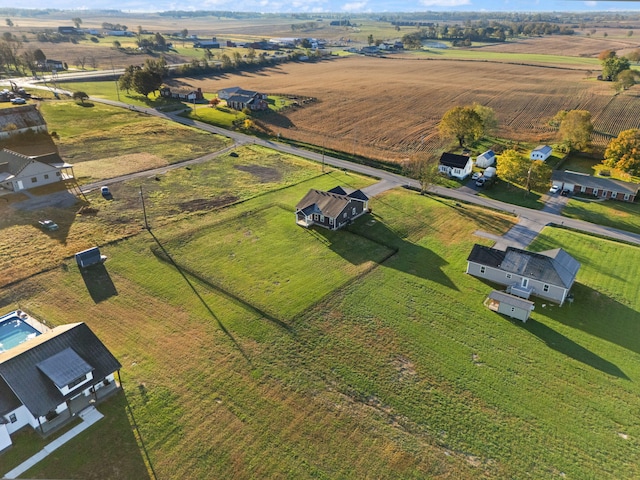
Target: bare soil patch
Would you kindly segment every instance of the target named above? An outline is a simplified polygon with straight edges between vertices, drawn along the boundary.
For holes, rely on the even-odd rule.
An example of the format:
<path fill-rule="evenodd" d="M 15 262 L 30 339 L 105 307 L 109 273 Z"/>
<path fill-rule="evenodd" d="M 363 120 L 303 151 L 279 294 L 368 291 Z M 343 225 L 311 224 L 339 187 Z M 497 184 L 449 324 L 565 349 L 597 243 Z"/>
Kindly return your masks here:
<path fill-rule="evenodd" d="M 144 153 L 129 154 L 78 163 L 74 165 L 74 172 L 77 178 L 80 183 L 89 183 L 96 180 L 112 178 L 127 174 L 165 166 L 170 163 L 154 154 Z"/>
<path fill-rule="evenodd" d="M 282 173 L 274 168 L 257 165 L 235 165 L 234 168 L 241 171 L 249 173 L 258 178 L 261 183 L 267 183 L 280 181 L 282 178 Z"/>
<path fill-rule="evenodd" d="M 229 205 L 239 200 L 239 197 L 232 195 L 227 195 L 209 199 L 195 199 L 180 203 L 179 206 L 183 211 L 191 212 L 207 210 L 214 208 L 218 208 L 227 205 Z"/>

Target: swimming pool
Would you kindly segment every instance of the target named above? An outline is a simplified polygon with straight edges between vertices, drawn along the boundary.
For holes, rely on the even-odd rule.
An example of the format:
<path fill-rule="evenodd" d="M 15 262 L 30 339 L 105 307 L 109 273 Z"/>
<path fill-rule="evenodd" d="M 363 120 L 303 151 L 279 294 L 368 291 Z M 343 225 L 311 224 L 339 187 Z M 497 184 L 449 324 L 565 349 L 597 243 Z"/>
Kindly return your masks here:
<path fill-rule="evenodd" d="M 0 353 L 15 347 L 20 344 L 40 334 L 41 333 L 18 316 L 14 313 L 13 313 L 0 318 Z"/>

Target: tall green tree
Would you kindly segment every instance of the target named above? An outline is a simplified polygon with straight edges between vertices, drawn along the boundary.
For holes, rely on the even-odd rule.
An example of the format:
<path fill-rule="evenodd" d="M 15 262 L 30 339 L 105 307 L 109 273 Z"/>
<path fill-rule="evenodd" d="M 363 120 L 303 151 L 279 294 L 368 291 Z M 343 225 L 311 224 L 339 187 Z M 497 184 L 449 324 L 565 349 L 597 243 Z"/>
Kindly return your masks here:
<path fill-rule="evenodd" d="M 419 181 L 421 188 L 421 193 L 426 193 L 430 185 L 434 183 L 439 175 L 438 166 L 438 162 L 435 157 L 425 154 L 416 154 L 409 159 L 404 165 L 404 169 L 407 175 Z"/>
<path fill-rule="evenodd" d="M 620 132 L 617 138 L 611 140 L 606 148 L 603 163 L 609 167 L 621 170 L 632 175 L 640 175 L 640 129 L 630 129 Z"/>
<path fill-rule="evenodd" d="M 613 56 L 607 58 L 602 61 L 602 76 L 607 79 L 616 80 L 619 73 L 630 68 L 630 63 L 628 59 L 624 57 Z"/>
<path fill-rule="evenodd" d="M 591 119 L 591 112 L 584 110 L 573 110 L 566 112 L 565 110 L 559 125 L 559 136 L 562 142 L 571 150 L 585 150 L 590 146 L 591 136 L 593 129 L 593 125 Z"/>
<path fill-rule="evenodd" d="M 467 140 L 473 142 L 481 138 L 484 132 L 484 125 L 480 116 L 473 107 L 467 106 L 456 106 L 446 112 L 440 122 L 438 127 L 441 135 L 446 138 L 456 138 L 461 148 Z"/>
<path fill-rule="evenodd" d="M 627 69 L 622 71 L 618 73 L 617 78 L 614 84 L 614 88 L 618 91 L 622 91 L 627 90 L 638 82 L 639 74 L 636 70 Z"/>
<path fill-rule="evenodd" d="M 497 118 L 494 110 L 487 106 L 482 105 L 478 103 L 474 103 L 472 106 L 473 110 L 479 115 L 482 121 L 483 127 L 483 134 L 489 134 L 497 128 L 498 124 Z"/>
<path fill-rule="evenodd" d="M 529 192 L 533 190 L 542 192 L 547 190 L 550 184 L 552 168 L 543 161 L 532 161 L 528 158 L 514 150 L 509 149 L 503 152 L 500 156 L 497 166 L 497 175 L 501 178 L 507 181 L 525 188 Z"/>

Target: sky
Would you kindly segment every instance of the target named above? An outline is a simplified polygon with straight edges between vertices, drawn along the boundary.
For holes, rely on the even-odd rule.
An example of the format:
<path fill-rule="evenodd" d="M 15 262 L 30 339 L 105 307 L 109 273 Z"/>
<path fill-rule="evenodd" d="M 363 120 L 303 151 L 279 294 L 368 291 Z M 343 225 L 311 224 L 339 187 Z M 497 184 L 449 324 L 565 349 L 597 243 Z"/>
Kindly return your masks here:
<path fill-rule="evenodd" d="M 562 12 L 629 11 L 640 12 L 640 1 L 596 1 L 564 0 L 380 0 L 197 0 L 76 0 L 51 0 L 45 3 L 40 0 L 24 0 L 20 3 L 19 8 L 46 8 L 79 10 L 88 9 L 113 9 L 129 12 L 151 12 L 175 10 L 213 10 L 279 13 L 305 12 L 310 13 L 342 12 L 347 13 L 403 12 L 430 11 L 493 11 L 526 12 Z M 0 7 L 19 6 L 14 4 L 10 4 L 5 0 L 0 0 Z"/>

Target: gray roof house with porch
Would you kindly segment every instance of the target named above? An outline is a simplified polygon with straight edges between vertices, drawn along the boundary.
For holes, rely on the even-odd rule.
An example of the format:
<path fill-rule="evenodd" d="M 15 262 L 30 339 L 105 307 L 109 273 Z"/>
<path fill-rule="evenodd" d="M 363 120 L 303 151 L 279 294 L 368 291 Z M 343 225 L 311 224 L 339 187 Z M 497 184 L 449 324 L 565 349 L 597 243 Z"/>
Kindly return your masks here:
<path fill-rule="evenodd" d="M 57 182 L 68 179 L 73 178 L 72 165 L 67 163 L 56 153 L 34 156 L 30 156 L 15 152 L 4 148 L 0 153 L 0 186 L 9 190 L 18 191 L 32 188 Z"/>
<path fill-rule="evenodd" d="M 567 298 L 581 264 L 561 248 L 535 253 L 513 247 L 509 247 L 504 251 L 476 244 L 473 248 L 467 260 L 467 269 L 466 273 L 507 287 L 507 293 L 527 299 L 533 295 L 562 305 Z"/>
<path fill-rule="evenodd" d="M 349 193 L 342 187 L 338 186 L 328 191 L 323 191 L 311 189 L 296 206 L 296 224 L 306 227 L 318 225 L 332 230 L 336 230 L 369 211 L 368 204 L 369 197 L 360 190 L 356 190 Z"/>
<path fill-rule="evenodd" d="M 29 424 L 43 435 L 68 422 L 82 409 L 119 389 L 115 376 L 122 366 L 84 322 L 60 326 L 36 336 L 0 354 L 0 451 L 10 445 L 10 435 Z"/>

